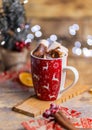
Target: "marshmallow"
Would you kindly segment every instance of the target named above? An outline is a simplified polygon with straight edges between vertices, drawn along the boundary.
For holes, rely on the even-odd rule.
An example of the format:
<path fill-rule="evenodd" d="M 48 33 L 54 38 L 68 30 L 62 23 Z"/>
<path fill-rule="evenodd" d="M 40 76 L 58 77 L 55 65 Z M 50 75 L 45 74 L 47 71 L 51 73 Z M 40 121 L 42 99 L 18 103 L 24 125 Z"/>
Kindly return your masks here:
<path fill-rule="evenodd" d="M 68 53 L 68 49 L 60 44 L 61 43 L 55 42 L 54 42 L 48 47 L 47 52 L 48 52 L 52 50 L 57 49 L 61 52 L 63 52 L 67 54 Z"/>
<path fill-rule="evenodd" d="M 57 42 L 53 42 L 52 45 L 51 43 L 47 50 L 47 52 L 48 52 L 57 48 L 60 48 L 61 46 L 61 44 Z"/>
<path fill-rule="evenodd" d="M 50 44 L 47 40 L 43 39 L 39 41 L 39 44 L 42 44 L 48 48 L 49 44 Z"/>
<path fill-rule="evenodd" d="M 59 58 L 65 55 L 68 55 L 68 49 L 60 44 L 61 43 L 56 42 L 56 41 L 52 43 L 49 43 L 47 40 L 43 39 L 41 40 L 40 40 L 38 45 L 34 51 L 33 50 L 33 55 L 41 58 L 48 58 L 46 59 L 51 58 Z"/>
<path fill-rule="evenodd" d="M 43 39 L 42 41 L 41 39 L 38 45 L 34 51 L 33 50 L 33 55 L 41 58 L 44 58 L 45 54 L 47 51 L 47 50 L 49 43 L 48 41 Z"/>

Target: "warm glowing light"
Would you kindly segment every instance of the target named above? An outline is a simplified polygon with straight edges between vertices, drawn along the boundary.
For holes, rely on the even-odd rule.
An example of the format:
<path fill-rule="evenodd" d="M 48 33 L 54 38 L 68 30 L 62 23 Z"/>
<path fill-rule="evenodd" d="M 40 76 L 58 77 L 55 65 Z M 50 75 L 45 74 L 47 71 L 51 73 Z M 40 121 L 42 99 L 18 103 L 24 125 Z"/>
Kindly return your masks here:
<path fill-rule="evenodd" d="M 87 57 L 91 56 L 91 54 L 88 48 L 83 48 L 83 55 Z"/>
<path fill-rule="evenodd" d="M 27 29 L 31 26 L 28 24 L 26 24 L 25 27 Z"/>
<path fill-rule="evenodd" d="M 28 0 L 24 0 L 24 4 L 28 3 Z"/>
<path fill-rule="evenodd" d="M 72 27 L 71 25 L 69 28 L 69 33 L 72 35 L 76 35 L 76 32 Z"/>
<path fill-rule="evenodd" d="M 42 32 L 40 31 L 36 31 L 35 34 L 36 37 L 41 37 L 42 36 Z"/>
<path fill-rule="evenodd" d="M 90 46 L 92 46 L 92 35 L 88 35 L 87 40 L 87 44 Z"/>
<path fill-rule="evenodd" d="M 73 54 L 80 55 L 82 54 L 82 52 L 81 48 L 73 47 L 72 50 Z"/>
<path fill-rule="evenodd" d="M 81 55 L 82 54 L 82 50 L 79 48 L 77 48 L 75 52 L 77 55 Z"/>
<path fill-rule="evenodd" d="M 25 42 L 25 44 L 32 42 L 32 40 L 30 39 L 26 39 Z"/>
<path fill-rule="evenodd" d="M 72 50 L 73 53 L 75 54 L 77 47 L 73 47 Z"/>
<path fill-rule="evenodd" d="M 36 25 L 32 27 L 31 30 L 33 32 L 39 31 L 41 28 L 39 25 Z"/>
<path fill-rule="evenodd" d="M 21 29 L 19 28 L 17 28 L 17 32 L 21 32 Z"/>
<path fill-rule="evenodd" d="M 32 34 L 28 34 L 27 37 L 27 39 L 34 39 L 34 35 Z"/>
<path fill-rule="evenodd" d="M 53 33 L 50 37 L 51 41 L 56 41 L 57 40 L 57 36 L 54 34 Z"/>
<path fill-rule="evenodd" d="M 3 41 L 2 40 L 1 45 L 4 45 L 5 43 L 5 41 Z"/>
<path fill-rule="evenodd" d="M 71 26 L 69 26 L 69 33 L 72 35 L 76 35 L 76 33 L 79 29 L 79 25 L 78 24 L 74 24 Z"/>
<path fill-rule="evenodd" d="M 77 24 L 73 24 L 73 26 L 72 26 L 74 30 L 79 30 L 79 25 Z"/>
<path fill-rule="evenodd" d="M 81 43 L 78 41 L 77 40 L 74 44 L 76 48 L 77 47 L 80 48 L 81 47 Z"/>
<path fill-rule="evenodd" d="M 92 39 L 87 39 L 87 44 L 91 46 L 92 44 Z"/>

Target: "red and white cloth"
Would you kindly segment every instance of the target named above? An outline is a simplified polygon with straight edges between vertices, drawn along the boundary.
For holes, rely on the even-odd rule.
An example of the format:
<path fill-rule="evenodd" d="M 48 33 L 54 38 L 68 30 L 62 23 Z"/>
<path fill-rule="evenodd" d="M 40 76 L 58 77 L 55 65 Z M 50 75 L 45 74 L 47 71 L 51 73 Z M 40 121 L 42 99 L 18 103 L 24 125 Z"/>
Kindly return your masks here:
<path fill-rule="evenodd" d="M 30 121 L 26 121 L 22 122 L 23 127 L 27 130 L 63 130 L 63 128 L 61 128 L 61 126 L 57 123 L 48 119 L 44 118 L 40 118 L 36 119 L 31 119 Z M 92 118 L 79 118 L 79 117 L 81 113 L 75 110 L 72 110 L 65 107 L 61 107 L 61 109 L 65 115 L 69 118 L 75 127 L 80 128 L 92 128 Z"/>
<path fill-rule="evenodd" d="M 31 66 L 29 60 L 28 63 L 23 66 L 20 70 L 16 71 L 10 71 L 10 70 L 2 72 L 1 74 L 0 72 L 0 83 L 2 83 L 8 80 L 11 80 L 18 81 L 18 77 L 19 73 L 26 71 L 30 72 L 31 70 Z"/>
<path fill-rule="evenodd" d="M 63 130 L 63 128 L 60 128 L 62 127 L 53 121 L 51 121 L 51 122 L 46 119 L 35 119 L 37 120 L 34 119 L 29 121 L 23 122 L 22 123 L 22 124 L 26 130 Z M 89 118 L 75 118 L 71 120 L 73 121 L 72 122 L 75 127 L 80 128 L 92 128 L 92 117 L 91 119 Z"/>

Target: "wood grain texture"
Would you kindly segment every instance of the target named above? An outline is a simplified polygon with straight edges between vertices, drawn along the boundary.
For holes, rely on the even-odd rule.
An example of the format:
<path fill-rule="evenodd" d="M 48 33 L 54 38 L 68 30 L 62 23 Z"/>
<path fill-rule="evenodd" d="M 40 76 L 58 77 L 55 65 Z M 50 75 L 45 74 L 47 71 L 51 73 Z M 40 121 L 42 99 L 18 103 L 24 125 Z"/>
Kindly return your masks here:
<path fill-rule="evenodd" d="M 56 18 L 67 17 L 76 18 L 87 17 L 91 17 L 92 15 L 92 1 L 90 0 L 86 0 L 82 1 L 78 0 L 54 0 L 56 1 L 50 0 L 29 0 L 28 4 L 25 5 L 26 10 L 28 18 L 29 17 L 44 18 Z"/>
<path fill-rule="evenodd" d="M 62 94 L 61 98 L 57 99 L 59 100 L 51 101 L 43 101 L 36 98 L 38 97 L 34 96 L 33 96 L 22 102 L 14 106 L 12 110 L 13 110 L 20 113 L 33 117 L 35 117 L 41 115 L 44 111 L 45 110 L 49 108 L 51 102 L 55 103 L 56 104 L 60 104 L 67 101 L 68 100 L 76 96 L 77 96 L 86 91 L 90 88 L 89 87 L 84 85 L 77 85 L 79 84 L 76 85 L 68 90 Z M 73 82 L 68 80 L 66 84 L 66 86 L 70 84 L 72 83 L 70 82 Z"/>
<path fill-rule="evenodd" d="M 19 103 L 23 102 L 27 99 L 34 94 L 32 89 L 29 91 L 27 91 L 17 83 L 10 80 L 11 81 L 5 81 L 7 82 L 0 83 L 0 130 L 23 130 L 23 127 L 21 126 L 21 122 L 26 121 L 28 121 L 32 119 L 30 116 L 27 116 L 18 112 L 12 111 L 12 107 Z M 71 53 L 71 55 L 70 56 L 70 51 L 69 52 L 68 65 L 71 65 L 77 68 L 79 72 L 80 77 L 79 80 L 79 84 L 82 85 L 83 85 L 82 88 L 84 88 L 84 86 L 89 86 L 92 87 L 92 58 L 85 57 L 75 56 Z M 73 99 L 71 94 L 70 99 L 71 100 L 67 100 L 65 103 L 65 99 L 60 105 L 73 109 L 74 109 L 81 112 L 82 113 L 81 117 L 92 117 L 92 94 L 91 94 L 87 92 L 82 94 L 81 94 L 77 96 L 73 93 L 74 97 Z M 68 78 L 68 79 L 72 80 L 72 74 L 69 73 Z M 34 43 L 33 43 L 32 48 L 33 50 L 36 44 Z M 68 47 L 70 48 L 69 50 L 71 50 L 70 46 Z"/>

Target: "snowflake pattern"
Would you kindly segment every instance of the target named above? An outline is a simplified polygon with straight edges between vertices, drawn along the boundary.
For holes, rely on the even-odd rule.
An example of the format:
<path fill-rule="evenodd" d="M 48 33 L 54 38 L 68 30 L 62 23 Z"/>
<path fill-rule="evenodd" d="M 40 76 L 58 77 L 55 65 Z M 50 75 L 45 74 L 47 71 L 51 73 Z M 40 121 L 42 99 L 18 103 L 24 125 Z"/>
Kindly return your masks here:
<path fill-rule="evenodd" d="M 38 94 L 37 92 L 38 99 L 39 98 L 43 100 L 56 100 L 58 97 L 58 95 L 60 91 L 60 86 L 63 75 L 61 75 L 62 73 L 62 59 L 48 60 L 46 58 L 46 60 L 33 57 L 32 60 L 32 71 L 34 75 L 33 79 L 34 83 L 34 88 L 37 89 Z"/>

